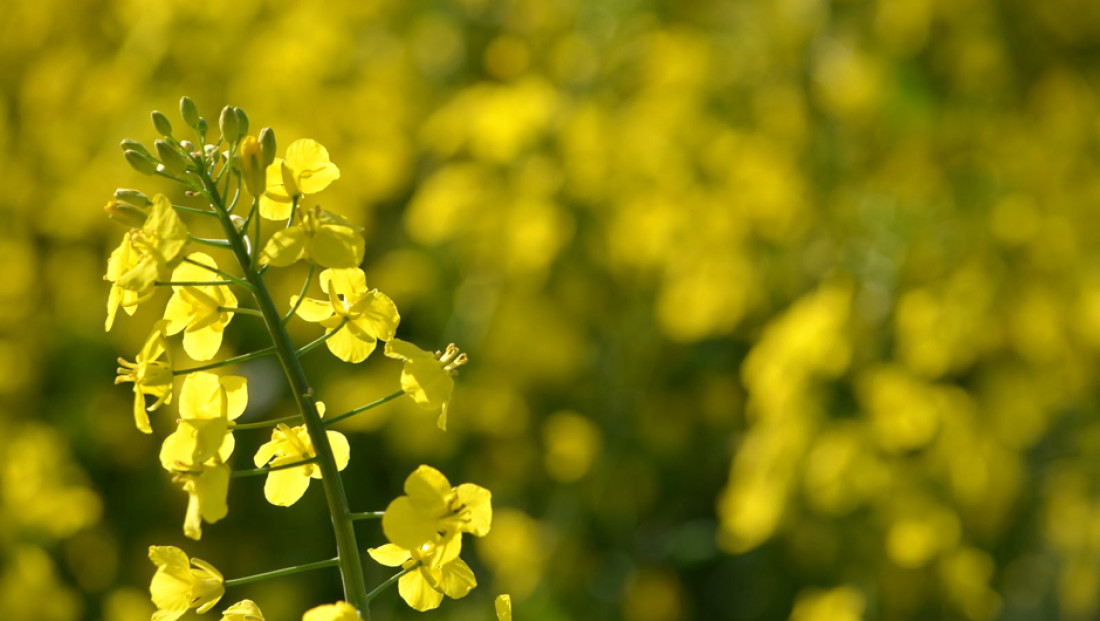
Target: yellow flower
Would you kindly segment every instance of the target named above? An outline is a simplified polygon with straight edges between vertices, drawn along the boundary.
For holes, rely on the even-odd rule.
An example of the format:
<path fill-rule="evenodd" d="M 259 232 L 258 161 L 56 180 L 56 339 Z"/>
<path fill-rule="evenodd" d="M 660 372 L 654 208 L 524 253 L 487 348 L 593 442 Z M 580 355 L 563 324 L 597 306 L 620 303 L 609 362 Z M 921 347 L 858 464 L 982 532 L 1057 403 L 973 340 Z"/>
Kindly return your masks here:
<path fill-rule="evenodd" d="M 344 601 L 340 601 L 333 604 L 322 605 L 309 610 L 302 616 L 302 621 L 359 621 L 361 617 L 358 611 L 350 604 Z"/>
<path fill-rule="evenodd" d="M 498 620 L 499 621 L 512 621 L 512 608 L 510 595 L 506 594 L 497 595 L 495 602 L 495 608 Z"/>
<path fill-rule="evenodd" d="M 486 489 L 468 482 L 453 489 L 445 476 L 430 466 L 422 465 L 407 478 L 404 487 L 406 494 L 393 500 L 385 511 L 382 522 L 384 532 L 389 541 L 406 550 L 416 550 L 428 542 L 434 546 L 432 562 L 443 565 L 457 557 L 461 549 L 461 533 L 470 533 L 479 537 L 489 533 L 492 518 L 491 493 Z"/>
<path fill-rule="evenodd" d="M 159 274 L 182 253 L 188 239 L 188 231 L 169 201 L 163 194 L 156 194 L 142 229 L 133 229 L 125 235 L 121 244 L 111 254 L 104 279 L 112 284 L 108 298 L 105 329 L 110 331 L 120 305 L 127 314 L 132 315 L 138 305 L 151 297 L 154 292 L 154 284 Z"/>
<path fill-rule="evenodd" d="M 299 210 L 295 218 L 295 224 L 276 232 L 264 246 L 259 259 L 261 265 L 271 264 L 277 267 L 286 267 L 305 257 L 325 268 L 356 268 L 362 261 L 365 245 L 361 229 L 337 214 L 315 207 L 310 210 Z"/>
<path fill-rule="evenodd" d="M 236 603 L 223 611 L 223 615 L 220 621 L 265 621 L 261 611 L 257 604 L 250 600 L 246 599 Z"/>
<path fill-rule="evenodd" d="M 418 611 L 426 611 L 439 607 L 444 595 L 457 599 L 464 597 L 477 585 L 476 579 L 471 569 L 461 558 L 455 557 L 441 563 L 436 558 L 441 551 L 433 543 L 426 543 L 411 550 L 406 549 L 394 544 L 385 544 L 377 548 L 371 548 L 367 551 L 373 559 L 383 565 L 405 569 L 415 568 L 399 578 L 398 583 L 399 593 L 409 606 Z"/>
<path fill-rule="evenodd" d="M 167 333 L 172 335 L 184 331 L 183 346 L 188 355 L 196 360 L 209 360 L 215 355 L 220 347 L 224 330 L 235 314 L 222 308 L 237 306 L 237 299 L 227 285 L 173 285 L 173 295 L 169 300 L 163 317 L 168 320 Z M 222 279 L 216 274 L 217 265 L 213 258 L 203 253 L 191 253 L 186 259 L 209 267 L 209 269 L 190 263 L 183 263 L 173 271 L 172 280 L 178 282 L 200 282 Z"/>
<path fill-rule="evenodd" d="M 422 350 L 410 343 L 399 339 L 394 339 L 387 342 L 384 352 L 387 357 L 403 360 L 404 364 L 400 380 L 403 391 L 423 408 L 441 411 L 437 424 L 440 429 L 446 430 L 447 413 L 454 386 L 453 377 L 457 368 L 467 362 L 467 356 L 459 353 L 458 348 L 451 344 L 442 352 L 430 353 Z"/>
<path fill-rule="evenodd" d="M 173 546 L 150 546 L 149 557 L 158 568 L 150 584 L 151 599 L 158 609 L 152 616 L 152 621 L 174 621 L 180 617 L 188 610 L 194 608 L 199 613 L 204 613 L 214 606 L 224 593 L 224 579 L 220 572 L 208 563 L 199 559 L 189 559 L 183 551 Z"/>
<path fill-rule="evenodd" d="M 340 177 L 340 170 L 330 161 L 328 152 L 322 145 L 311 139 L 298 139 L 288 146 L 285 159 L 277 158 L 267 169 L 266 190 L 260 199 L 259 207 L 260 213 L 263 217 L 274 220 L 282 220 L 288 218 L 291 214 L 294 197 L 319 192 Z"/>
<path fill-rule="evenodd" d="M 357 268 L 324 270 L 320 276 L 321 289 L 329 295 L 329 300 L 303 299 L 296 312 L 298 316 L 307 321 L 316 322 L 327 328 L 327 333 L 337 332 L 326 340 L 326 345 L 333 354 L 346 362 L 357 363 L 366 359 L 375 349 L 377 340 L 387 341 L 393 339 L 400 319 L 396 306 L 390 298 L 375 289 L 368 290 L 364 272 Z M 291 298 L 291 305 L 298 303 L 298 295 Z"/>
<path fill-rule="evenodd" d="M 273 430 L 272 439 L 260 447 L 254 457 L 256 467 L 272 466 L 277 467 L 295 463 L 312 458 L 316 455 L 312 441 L 304 424 L 292 428 L 284 424 L 280 424 Z M 307 489 L 311 478 L 320 479 L 322 475 L 319 467 L 314 462 L 299 466 L 273 470 L 268 473 L 264 488 L 265 496 L 271 504 L 279 506 L 291 506 L 300 499 Z M 350 456 L 349 444 L 345 436 L 338 432 L 329 430 L 326 434 L 339 471 L 347 466 Z M 323 417 L 324 411 L 324 403 L 317 402 L 318 411 Z"/>
<path fill-rule="evenodd" d="M 129 362 L 120 357 L 115 383 L 134 382 L 134 417 L 137 428 L 144 433 L 152 432 L 147 412 L 157 409 L 160 405 L 171 402 L 173 385 L 172 361 L 166 338 L 167 321 L 161 320 L 155 324 L 153 330 L 146 340 L 134 363 Z M 146 409 L 145 402 L 145 395 L 156 397 L 156 401 Z"/>

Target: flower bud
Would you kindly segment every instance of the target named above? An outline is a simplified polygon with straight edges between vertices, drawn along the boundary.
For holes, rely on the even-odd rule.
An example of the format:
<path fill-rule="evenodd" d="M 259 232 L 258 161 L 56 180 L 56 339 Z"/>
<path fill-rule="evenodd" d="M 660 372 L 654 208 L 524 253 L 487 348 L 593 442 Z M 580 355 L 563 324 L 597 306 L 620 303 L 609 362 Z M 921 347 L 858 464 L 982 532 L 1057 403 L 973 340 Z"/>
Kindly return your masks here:
<path fill-rule="evenodd" d="M 240 135 L 238 120 L 233 108 L 230 106 L 225 106 L 221 111 L 219 118 L 219 127 L 226 142 L 231 144 L 235 142 L 239 139 Z"/>
<path fill-rule="evenodd" d="M 187 125 L 193 128 L 197 127 L 200 117 L 196 106 L 191 97 L 183 96 L 180 101 L 180 112 L 181 116 Z"/>
<path fill-rule="evenodd" d="M 249 123 L 247 116 L 242 109 L 238 107 L 234 107 L 234 112 L 237 118 L 238 124 L 238 130 L 240 135 L 245 135 L 248 133 Z"/>
<path fill-rule="evenodd" d="M 131 149 L 124 150 L 124 156 L 130 166 L 140 173 L 148 175 L 157 173 L 157 164 L 149 153 Z"/>
<path fill-rule="evenodd" d="M 135 189 L 118 188 L 114 193 L 114 198 L 121 202 L 138 207 L 147 207 L 152 205 L 152 201 L 143 193 Z"/>
<path fill-rule="evenodd" d="M 184 174 L 188 166 L 188 162 L 183 156 L 164 140 L 158 140 L 154 143 L 159 158 L 167 170 L 177 174 Z"/>
<path fill-rule="evenodd" d="M 109 218 L 130 228 L 140 228 L 144 226 L 148 213 L 148 208 L 144 208 L 118 200 L 110 200 L 104 208 Z"/>
<path fill-rule="evenodd" d="M 242 177 L 250 194 L 255 197 L 259 197 L 266 189 L 266 166 L 263 161 L 263 152 L 260 144 L 253 136 L 246 136 L 242 140 L 238 151 L 240 159 Z"/>
<path fill-rule="evenodd" d="M 259 134 L 259 141 L 262 149 L 264 166 L 269 166 L 274 162 L 276 155 L 276 148 L 277 148 L 275 136 L 273 130 L 268 127 L 264 127 Z"/>
<path fill-rule="evenodd" d="M 167 117 L 159 111 L 155 110 L 151 114 L 154 127 L 162 136 L 172 136 L 172 127 Z"/>
<path fill-rule="evenodd" d="M 200 117 L 196 128 L 197 133 L 204 138 L 208 130 L 208 124 L 205 118 Z"/>
<path fill-rule="evenodd" d="M 119 146 L 125 151 L 132 150 L 146 155 L 152 158 L 151 154 L 148 150 L 142 143 L 129 139 L 124 139 Z"/>

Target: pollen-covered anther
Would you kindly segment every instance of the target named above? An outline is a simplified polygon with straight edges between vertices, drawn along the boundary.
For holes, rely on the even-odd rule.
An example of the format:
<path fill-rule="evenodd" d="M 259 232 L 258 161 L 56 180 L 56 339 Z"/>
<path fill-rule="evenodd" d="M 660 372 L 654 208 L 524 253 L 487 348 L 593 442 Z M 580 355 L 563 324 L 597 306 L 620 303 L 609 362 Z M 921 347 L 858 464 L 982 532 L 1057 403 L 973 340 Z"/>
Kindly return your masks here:
<path fill-rule="evenodd" d="M 441 352 L 437 351 L 434 356 L 443 364 L 444 370 L 454 373 L 458 367 L 462 366 L 468 362 L 468 358 L 465 353 L 461 353 L 458 347 L 451 343 Z"/>

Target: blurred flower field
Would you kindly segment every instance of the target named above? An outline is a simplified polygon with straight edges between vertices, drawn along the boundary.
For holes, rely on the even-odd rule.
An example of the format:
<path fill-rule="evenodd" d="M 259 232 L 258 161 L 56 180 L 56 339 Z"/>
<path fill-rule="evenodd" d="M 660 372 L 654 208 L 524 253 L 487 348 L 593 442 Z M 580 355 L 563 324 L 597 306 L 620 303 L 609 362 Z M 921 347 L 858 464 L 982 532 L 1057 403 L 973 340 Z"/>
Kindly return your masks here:
<path fill-rule="evenodd" d="M 493 490 L 494 528 L 465 554 L 481 586 L 435 613 L 416 613 L 393 596 L 379 601 L 374 619 L 490 619 L 495 593 L 510 593 L 517 620 L 1092 620 L 1100 615 L 1100 289 L 1100 202 L 1100 4 L 1081 0 L 665 0 L 260 1 L 14 0 L 0 29 L 0 467 L 0 618 L 11 621 L 142 620 L 150 617 L 148 546 L 178 540 L 183 499 L 156 465 L 158 443 L 133 433 L 131 390 L 112 385 L 117 357 L 138 351 L 158 316 L 145 308 L 104 334 L 106 260 L 121 231 L 101 209 L 117 187 L 171 191 L 128 168 L 117 145 L 122 138 L 152 141 L 151 108 L 173 112 L 184 93 L 211 119 L 224 104 L 245 107 L 254 126 L 278 127 L 280 145 L 308 136 L 324 144 L 342 173 L 320 200 L 366 230 L 366 279 L 403 309 L 399 338 L 467 351 L 444 433 L 433 414 L 401 399 L 343 426 L 353 450 L 344 481 L 357 505 L 382 507 L 424 461 Z M 249 478 L 230 487 L 230 514 L 191 548 L 234 576 L 331 555 L 331 533 L 314 530 L 325 504 L 315 488 L 291 509 L 256 502 L 263 483 Z M 318 354 L 306 361 L 330 408 L 341 411 L 395 392 L 399 362 L 377 355 L 357 366 Z M 273 620 L 340 597 L 338 581 L 325 573 L 241 588 Z M 273 360 L 240 365 L 251 387 L 245 419 L 286 403 Z M 223 347 L 225 358 L 262 345 L 261 326 L 241 317 Z M 284 299 L 297 292 L 304 269 L 271 286 Z M 288 325 L 300 341 L 314 328 L 299 320 Z"/>

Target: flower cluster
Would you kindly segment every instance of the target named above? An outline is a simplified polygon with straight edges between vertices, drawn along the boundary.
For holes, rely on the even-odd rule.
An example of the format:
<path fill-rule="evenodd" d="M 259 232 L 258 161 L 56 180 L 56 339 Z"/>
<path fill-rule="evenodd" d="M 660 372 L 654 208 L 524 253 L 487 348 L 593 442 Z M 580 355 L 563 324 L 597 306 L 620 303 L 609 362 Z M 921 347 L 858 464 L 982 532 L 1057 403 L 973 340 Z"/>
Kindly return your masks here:
<path fill-rule="evenodd" d="M 304 496 L 313 478 L 323 481 L 338 545 L 336 558 L 227 581 L 214 567 L 171 546 L 153 546 L 148 553 L 157 568 L 150 589 L 157 610 L 153 621 L 173 621 L 192 608 L 201 614 L 216 605 L 228 587 L 274 576 L 333 566 L 340 568 L 347 600 L 311 609 L 303 618 L 308 621 L 369 618 L 368 604 L 379 590 L 367 593 L 352 521 L 362 516 L 380 517 L 390 543 L 369 551 L 382 564 L 403 569 L 383 587 L 397 581 L 400 595 L 417 611 L 437 607 L 444 596 L 463 597 L 477 584 L 471 569 L 459 558 L 462 533 L 487 534 L 491 520 L 490 492 L 471 483 L 452 488 L 440 472 L 423 465 L 406 481 L 406 495 L 394 500 L 385 512 L 349 513 L 340 475 L 352 458 L 348 438 L 327 426 L 405 394 L 422 407 L 440 411 L 439 427 L 444 427 L 456 371 L 467 359 L 452 345 L 434 356 L 396 337 L 401 317 L 393 300 L 376 289 L 368 289 L 361 264 L 365 244 L 361 230 L 340 215 L 303 202 L 341 177 L 325 148 L 311 139 L 296 140 L 279 159 L 273 132 L 265 127 L 256 137 L 248 135 L 248 117 L 238 108 L 226 107 L 219 117 L 220 140 L 206 144 L 207 124 L 188 97 L 181 100 L 181 117 L 194 131 L 199 144 L 177 138 L 167 117 L 154 111 L 153 123 L 160 135 L 153 151 L 134 141 L 123 141 L 125 158 L 137 171 L 166 178 L 183 186 L 199 205 L 176 205 L 163 193 L 150 198 L 137 190 L 119 190 L 105 208 L 110 217 L 131 227 L 109 259 L 105 279 L 111 284 L 105 329 L 111 330 L 119 308 L 131 316 L 161 287 L 170 288 L 171 297 L 134 362 L 120 358 L 116 383 L 133 383 L 135 426 L 145 434 L 155 432 L 148 413 L 173 402 L 176 378 L 180 378 L 177 426 L 161 441 L 160 464 L 188 496 L 183 529 L 187 538 L 201 539 L 203 523 L 212 524 L 228 515 L 228 487 L 235 476 L 267 475 L 263 493 L 270 504 L 288 508 Z M 403 361 L 399 393 L 328 420 L 305 375 L 300 356 L 322 343 L 339 359 L 355 365 L 367 359 L 382 340 L 386 356 Z M 264 356 L 279 357 L 299 413 L 289 418 L 238 423 L 248 407 L 248 383 L 244 376 L 220 374 L 214 370 Z M 230 322 L 240 314 L 262 318 L 273 346 L 217 361 Z M 263 280 L 265 270 L 307 262 L 310 271 L 300 291 L 279 310 Z M 259 447 L 252 459 L 257 469 L 233 470 L 234 433 L 271 427 L 271 439 Z M 294 316 L 326 329 L 312 344 L 295 348 L 284 327 Z M 217 220 L 226 238 L 204 239 L 193 236 L 180 215 Z M 263 621 L 257 603 L 244 599 L 224 610 L 223 621 Z M 201 365 L 181 369 L 170 338 L 181 335 L 183 353 Z M 317 266 L 323 299 L 308 297 Z M 510 602 L 497 601 L 498 618 L 510 618 Z M 287 221 L 265 237 L 263 221 Z M 243 191 L 252 196 L 251 208 L 244 212 Z"/>

